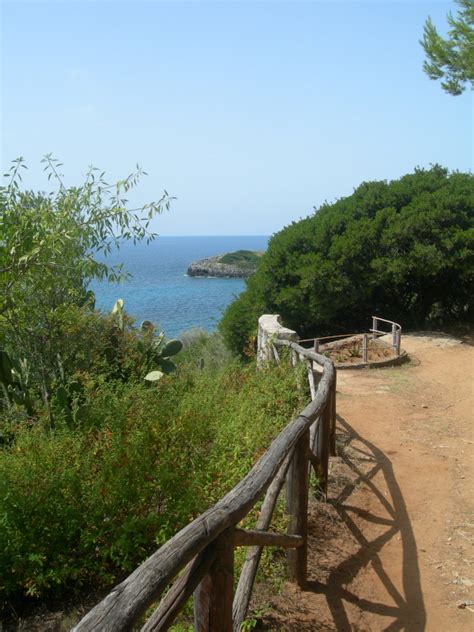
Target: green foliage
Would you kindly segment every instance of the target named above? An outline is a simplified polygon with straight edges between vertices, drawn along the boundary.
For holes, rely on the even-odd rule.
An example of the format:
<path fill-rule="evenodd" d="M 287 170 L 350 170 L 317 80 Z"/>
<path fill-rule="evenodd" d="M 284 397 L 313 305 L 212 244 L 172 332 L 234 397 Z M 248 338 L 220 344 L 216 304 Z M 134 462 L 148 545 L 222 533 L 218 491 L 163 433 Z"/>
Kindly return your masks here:
<path fill-rule="evenodd" d="M 266 310 L 265 303 L 263 297 L 259 291 L 259 283 L 252 277 L 247 285 L 247 289 L 235 300 L 226 309 L 219 323 L 219 329 L 228 347 L 232 353 L 237 354 L 244 358 L 250 355 L 256 339 L 257 320 Z"/>
<path fill-rule="evenodd" d="M 0 443 L 8 443 L 12 426 L 21 422 L 41 422 L 50 429 L 62 420 L 70 426 L 80 425 L 87 406 L 87 391 L 108 381 L 135 382 L 146 379 L 149 384 L 163 375 L 176 371 L 176 365 L 171 359 L 176 357 L 183 345 L 180 340 L 166 340 L 163 332 L 156 335 L 154 325 L 136 328 L 124 309 L 123 302 L 120 298 L 109 316 L 87 310 L 74 310 L 72 320 L 63 320 L 61 352 L 56 359 L 56 375 L 49 382 L 47 406 L 40 399 L 37 385 L 31 383 L 29 365 L 26 359 L 13 359 L 5 350 L 0 350 Z M 152 374 L 159 371 L 158 376 Z"/>
<path fill-rule="evenodd" d="M 9 409 L 13 405 L 23 406 L 29 414 L 32 414 L 33 406 L 28 386 L 29 378 L 28 367 L 26 361 L 20 361 L 10 358 L 10 355 L 4 350 L 0 348 L 0 409 Z"/>
<path fill-rule="evenodd" d="M 243 267 L 247 267 L 256 268 L 257 265 L 261 257 L 253 251 L 243 250 L 239 250 L 232 253 L 228 253 L 223 256 L 219 259 L 219 263 L 229 264 L 236 265 Z"/>
<path fill-rule="evenodd" d="M 153 216 L 168 207 L 171 199 L 166 192 L 159 201 L 144 205 L 135 209 L 129 209 L 124 195 L 136 186 L 145 172 L 137 166 L 136 172 L 112 185 L 105 182 L 105 173 L 91 167 L 82 186 L 66 188 L 58 170 L 62 165 L 49 155 L 42 159 L 49 179 L 57 180 L 57 190 L 47 194 L 20 190 L 21 172 L 26 166 L 22 158 L 15 160 L 9 172 L 5 176 L 9 180 L 8 185 L 0 188 L 0 205 L 2 232 L 2 241 L 0 245 L 0 282 L 2 287 L 0 312 L 11 309 L 15 289 L 26 281 L 38 280 L 37 276 L 60 278 L 67 282 L 62 292 L 82 290 L 84 285 L 93 278 L 110 278 L 115 281 L 123 276 L 120 266 L 111 267 L 95 258 L 99 252 L 109 253 L 124 240 L 140 241 L 145 238 L 152 239 L 155 234 L 148 232 L 149 224 Z"/>
<path fill-rule="evenodd" d="M 255 334 L 258 317 L 263 313 L 280 313 L 285 324 L 304 337 L 365 329 L 372 313 L 401 322 L 404 327 L 453 322 L 471 322 L 473 314 L 472 289 L 474 278 L 474 178 L 471 174 L 449 173 L 438 165 L 428 170 L 418 169 L 396 181 L 363 183 L 348 197 L 331 204 L 325 204 L 310 217 L 292 224 L 273 236 L 256 273 L 248 281 L 246 290 L 227 309 L 219 326 L 230 349 L 242 352 L 249 338 Z"/>
<path fill-rule="evenodd" d="M 155 326 L 149 321 L 143 321 L 140 328 L 140 335 L 136 334 L 134 339 L 136 350 L 139 354 L 139 371 L 143 371 L 147 374 L 143 377 L 147 383 L 152 383 L 157 381 L 165 375 L 176 371 L 176 366 L 170 359 L 170 357 L 177 355 L 183 347 L 182 341 L 176 339 L 166 340 L 164 331 L 155 336 Z M 117 322 L 117 330 L 114 343 L 118 346 L 123 337 L 125 329 L 125 318 L 124 303 L 123 299 L 118 299 L 114 305 L 111 313 Z"/>
<path fill-rule="evenodd" d="M 252 618 L 248 618 L 243 621 L 240 628 L 240 632 L 250 632 L 256 628 L 258 621 L 256 617 L 250 617 Z"/>
<path fill-rule="evenodd" d="M 429 16 L 424 26 L 424 36 L 421 42 L 427 57 L 423 65 L 423 70 L 433 80 L 441 80 L 441 86 L 447 92 L 453 95 L 460 95 L 468 84 L 474 87 L 474 4 L 473 0 L 456 0 L 460 8 L 457 16 L 453 17 L 451 13 L 447 16 L 449 27 L 447 39 L 442 39 Z"/>
<path fill-rule="evenodd" d="M 122 299 L 117 301 L 112 311 L 114 319 L 104 319 L 93 313 L 95 295 L 86 289 L 90 279 L 107 277 L 114 281 L 123 276 L 120 267 L 112 268 L 94 258 L 98 252 L 107 252 L 122 239 L 152 238 L 147 229 L 150 218 L 170 201 L 165 195 L 159 203 L 129 211 L 121 195 L 137 183 L 141 171 L 111 187 L 91 168 L 82 187 L 66 189 L 57 170 L 59 166 L 50 156 L 44 160 L 50 177 L 58 179 L 58 192 L 47 195 L 20 191 L 22 160 L 14 161 L 8 186 L 0 190 L 0 217 L 5 238 L 0 245 L 0 262 L 5 265 L 0 271 L 1 302 L 0 307 L 0 337 L 12 362 L 29 370 L 16 373 L 19 377 L 27 375 L 28 381 L 20 379 L 4 388 L 1 400 L 11 419 L 13 406 L 24 406 L 30 416 L 46 411 L 51 426 L 55 417 L 62 417 L 75 424 L 80 416 L 81 383 L 86 371 L 97 370 L 96 376 L 125 377 L 141 372 L 139 366 L 132 370 L 133 358 L 127 363 L 125 356 L 126 349 L 138 353 L 136 335 L 130 332 L 130 319 L 125 315 Z M 147 212 L 147 219 L 142 219 L 143 210 Z M 97 343 L 91 348 L 90 339 Z"/>
<path fill-rule="evenodd" d="M 43 161 L 48 178 L 56 183 L 52 193 L 39 193 L 21 190 L 21 174 L 26 167 L 22 158 L 17 159 L 7 175 L 8 181 L 0 190 L 0 344 L 15 362 L 24 362 L 28 366 L 30 395 L 51 413 L 51 401 L 59 385 L 64 386 L 74 371 L 80 368 L 80 357 L 85 355 L 91 339 L 84 341 L 84 335 L 98 323 L 89 317 L 94 307 L 94 295 L 87 287 L 92 278 L 116 280 L 125 276 L 120 266 L 113 267 L 104 262 L 103 257 L 125 240 L 152 239 L 154 235 L 149 232 L 149 224 L 154 215 L 168 207 L 171 199 L 166 192 L 159 201 L 136 208 L 129 208 L 126 196 L 144 173 L 138 166 L 136 172 L 112 185 L 105 182 L 105 174 L 91 167 L 83 183 L 76 187 L 66 187 L 59 170 L 62 165 L 47 155 Z M 63 392 L 58 401 L 65 397 Z"/>
<path fill-rule="evenodd" d="M 183 350 L 176 359 L 178 366 L 181 370 L 193 370 L 197 368 L 208 371 L 215 371 L 226 365 L 234 359 L 227 347 L 221 335 L 217 332 L 209 333 L 205 331 L 197 329 L 192 329 L 181 334 L 180 337 L 183 343 Z"/>
<path fill-rule="evenodd" d="M 304 390 L 294 388 L 294 373 L 283 366 L 256 372 L 232 362 L 220 335 L 193 334 L 182 340 L 168 340 L 147 320 L 137 329 L 118 298 L 110 314 L 94 312 L 95 297 L 87 285 L 93 278 L 122 278 L 122 269 L 109 267 L 98 256 L 125 239 L 151 238 L 147 222 L 169 202 L 167 194 L 157 203 L 129 211 L 122 194 L 135 185 L 141 171 L 112 187 L 92 169 L 81 187 L 66 189 L 58 170 L 60 165 L 48 156 L 45 163 L 50 177 L 59 182 L 55 194 L 20 192 L 22 160 L 15 161 L 8 185 L 0 190 L 0 360 L 0 605 L 27 597 L 57 596 L 89 584 L 107 585 L 131 570 L 153 550 L 219 498 L 243 477 L 294 413 L 303 406 Z"/>
<path fill-rule="evenodd" d="M 285 366 L 273 366 L 257 372 L 253 367 L 242 368 L 234 363 L 222 368 L 190 370 L 190 364 L 180 364 L 174 379 L 165 377 L 152 389 L 140 382 L 105 381 L 101 385 L 92 380 L 84 386 L 85 409 L 79 427 L 57 422 L 52 432 L 40 424 L 16 426 L 11 442 L 0 451 L 0 600 L 10 599 L 17 595 L 39 596 L 78 587 L 90 582 L 107 584 L 124 572 L 129 572 L 156 547 L 218 499 L 242 478 L 281 429 L 302 406 L 305 393 L 294 388 L 294 373 Z"/>
<path fill-rule="evenodd" d="M 183 347 L 183 345 L 181 341 L 177 339 L 173 339 L 166 342 L 163 347 L 161 351 L 162 356 L 167 358 L 175 355 L 181 351 Z"/>

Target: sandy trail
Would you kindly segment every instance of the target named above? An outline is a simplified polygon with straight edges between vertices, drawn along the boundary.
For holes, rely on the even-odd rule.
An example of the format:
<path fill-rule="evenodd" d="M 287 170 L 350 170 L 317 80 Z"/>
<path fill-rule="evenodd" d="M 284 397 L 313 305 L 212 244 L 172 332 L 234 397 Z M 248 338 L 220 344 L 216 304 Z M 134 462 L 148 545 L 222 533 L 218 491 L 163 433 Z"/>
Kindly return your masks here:
<path fill-rule="evenodd" d="M 303 592 L 287 584 L 279 596 L 271 598 L 263 626 L 268 630 L 408 631 L 461 632 L 474 629 L 474 492 L 473 381 L 474 348 L 444 335 L 404 335 L 403 346 L 413 359 L 411 363 L 397 368 L 338 372 L 338 456 L 332 460 L 328 506 L 314 503 L 310 512 L 311 533 L 308 588 Z"/>

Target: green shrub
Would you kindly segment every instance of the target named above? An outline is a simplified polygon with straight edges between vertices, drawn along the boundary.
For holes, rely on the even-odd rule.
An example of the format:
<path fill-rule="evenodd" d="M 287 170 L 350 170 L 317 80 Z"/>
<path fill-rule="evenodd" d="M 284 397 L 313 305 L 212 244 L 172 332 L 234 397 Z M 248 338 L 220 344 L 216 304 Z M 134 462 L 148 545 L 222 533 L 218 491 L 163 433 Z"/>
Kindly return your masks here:
<path fill-rule="evenodd" d="M 221 257 L 219 260 L 220 263 L 237 265 L 244 267 L 250 267 L 255 268 L 260 260 L 260 256 L 253 251 L 243 250 L 239 250 L 232 253 L 228 253 Z"/>
<path fill-rule="evenodd" d="M 143 381 L 152 371 L 159 370 L 162 374 L 176 371 L 176 364 L 170 359 L 177 359 L 182 343 L 177 340 L 167 340 L 163 332 L 157 333 L 151 324 L 136 328 L 134 322 L 125 312 L 104 314 L 75 306 L 64 305 L 59 318 L 57 337 L 62 339 L 61 353 L 55 353 L 56 375 L 49 373 L 48 386 L 39 384 L 30 370 L 32 358 L 12 355 L 19 350 L 7 343 L 4 350 L 0 349 L 0 360 L 7 358 L 17 368 L 25 366 L 25 380 L 17 379 L 14 387 L 5 383 L 5 370 L 0 371 L 0 445 L 8 440 L 12 420 L 43 420 L 48 426 L 54 426 L 59 416 L 67 417 L 69 424 L 77 424 L 80 420 L 85 399 L 84 389 L 112 380 L 129 381 Z M 45 344 L 36 357 L 39 365 L 49 352 Z M 17 396 L 22 394 L 24 402 Z M 3 327 L 0 322 L 0 336 Z"/>
<path fill-rule="evenodd" d="M 366 328 L 372 313 L 395 320 L 408 327 L 453 322 L 473 322 L 472 288 L 474 280 L 474 178 L 471 174 L 451 173 L 437 165 L 428 170 L 418 169 L 396 181 L 363 183 L 348 197 L 331 204 L 325 204 L 310 217 L 292 224 L 273 236 L 256 272 L 248 281 L 247 288 L 227 309 L 219 326 L 230 349 L 242 352 L 248 338 L 255 332 L 258 318 L 262 312 L 281 313 L 285 324 L 305 337 Z"/>
<path fill-rule="evenodd" d="M 234 359 L 226 345 L 220 333 L 216 332 L 212 333 L 197 329 L 193 329 L 180 334 L 180 338 L 183 343 L 183 350 L 176 359 L 177 365 L 183 370 L 193 370 L 197 368 L 209 371 L 215 371 L 221 369 Z"/>
<path fill-rule="evenodd" d="M 219 329 L 223 336 L 224 340 L 231 352 L 238 355 L 243 358 L 247 357 L 254 348 L 257 330 L 257 324 L 259 316 L 266 312 L 265 302 L 255 289 L 256 284 L 252 276 L 246 290 L 235 300 L 228 306 L 219 323 Z"/>
<path fill-rule="evenodd" d="M 0 451 L 0 601 L 21 595 L 40 596 L 72 589 L 90 582 L 108 584 L 121 574 L 130 571 L 156 547 L 218 499 L 246 473 L 280 430 L 303 405 L 303 393 L 294 388 L 294 373 L 285 367 L 272 367 L 258 372 L 252 367 L 242 368 L 235 364 L 216 371 L 183 370 L 151 387 L 136 383 L 116 382 L 88 387 L 86 411 L 79 428 L 58 424 L 52 432 L 38 423 L 30 428 L 21 423 L 9 445 Z"/>

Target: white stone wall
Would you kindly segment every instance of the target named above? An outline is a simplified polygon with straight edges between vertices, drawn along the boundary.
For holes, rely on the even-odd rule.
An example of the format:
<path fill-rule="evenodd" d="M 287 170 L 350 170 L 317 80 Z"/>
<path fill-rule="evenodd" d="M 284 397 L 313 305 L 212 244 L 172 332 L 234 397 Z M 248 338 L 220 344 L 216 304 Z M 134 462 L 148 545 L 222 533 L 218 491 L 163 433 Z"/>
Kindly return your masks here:
<path fill-rule="evenodd" d="M 264 314 L 259 318 L 258 325 L 257 365 L 259 365 L 265 362 L 274 360 L 274 356 L 272 346 L 272 340 L 276 338 L 298 342 L 298 336 L 296 332 L 281 325 L 279 315 Z"/>

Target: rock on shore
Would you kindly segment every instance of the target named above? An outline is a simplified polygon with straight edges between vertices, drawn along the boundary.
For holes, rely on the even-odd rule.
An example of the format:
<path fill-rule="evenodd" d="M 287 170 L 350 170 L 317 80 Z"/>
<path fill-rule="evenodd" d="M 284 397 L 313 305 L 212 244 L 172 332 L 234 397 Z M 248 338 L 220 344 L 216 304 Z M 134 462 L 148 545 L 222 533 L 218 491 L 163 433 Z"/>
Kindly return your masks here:
<path fill-rule="evenodd" d="M 220 260 L 229 255 L 219 255 L 194 262 L 187 268 L 187 276 L 204 277 L 237 278 L 247 278 L 255 272 L 256 266 L 247 262 L 241 263 L 224 263 Z M 255 253 L 256 257 L 260 256 L 262 253 Z"/>

